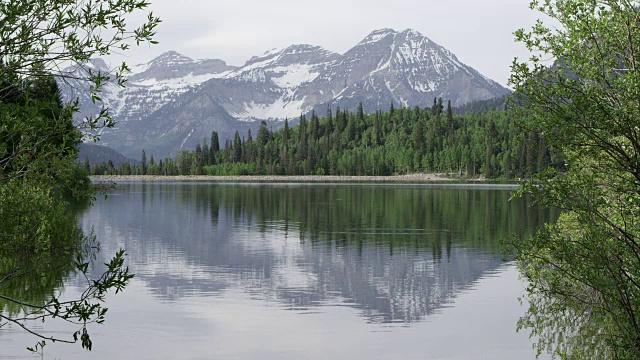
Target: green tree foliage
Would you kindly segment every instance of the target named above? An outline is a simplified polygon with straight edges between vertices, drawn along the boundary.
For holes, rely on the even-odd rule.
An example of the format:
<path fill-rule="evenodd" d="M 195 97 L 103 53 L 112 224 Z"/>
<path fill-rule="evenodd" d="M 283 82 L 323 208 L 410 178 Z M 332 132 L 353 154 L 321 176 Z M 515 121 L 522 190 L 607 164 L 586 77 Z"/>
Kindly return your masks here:
<path fill-rule="evenodd" d="M 446 112 L 447 120 L 439 119 L 444 116 L 443 100 L 434 99 L 434 106 L 427 109 L 401 107 L 388 112 L 379 111 L 373 114 L 353 113 L 336 109 L 335 115 L 329 107 L 326 118 L 318 118 L 313 112 L 310 119 L 303 115 L 297 126 L 290 129 L 288 119 L 282 129 L 272 132 L 262 122 L 256 140 L 247 136 L 247 141 L 242 142 L 238 133 L 234 136 L 233 142 L 221 150 L 214 151 L 211 157 L 219 160 L 204 166 L 203 173 L 209 175 L 239 175 L 244 174 L 267 175 L 384 175 L 423 172 L 442 172 L 472 177 L 482 175 L 488 178 L 509 178 L 529 176 L 528 168 L 536 169 L 548 166 L 554 159 L 546 144 L 541 142 L 547 156 L 523 157 L 522 161 L 517 161 L 517 149 L 524 144 L 525 139 L 520 128 L 513 124 L 512 115 L 507 111 L 496 109 L 474 113 L 455 114 L 452 110 Z M 120 174 L 118 168 L 109 171 L 102 165 L 95 174 Z M 181 166 L 176 174 L 189 175 L 189 169 Z M 177 163 L 183 164 L 184 152 L 176 155 Z M 251 148 L 251 157 L 244 153 Z M 562 158 L 557 153 L 554 158 Z"/>
<path fill-rule="evenodd" d="M 146 175 L 148 171 L 146 154 L 144 150 L 142 151 L 141 164 L 141 171 L 142 175 Z"/>
<path fill-rule="evenodd" d="M 95 254 L 95 240 L 90 236 L 86 236 L 77 228 L 76 219 L 70 209 L 69 196 L 79 199 L 92 196 L 85 167 L 75 163 L 78 145 L 83 135 L 74 125 L 72 116 L 78 103 L 62 104 L 56 80 L 63 81 L 69 76 L 88 82 L 89 94 L 94 102 L 100 102 L 100 91 L 109 80 L 123 86 L 126 65 L 122 64 L 111 80 L 108 74 L 93 71 L 86 63 L 91 57 L 111 54 L 114 49 L 125 50 L 134 43 L 151 41 L 159 21 L 151 13 L 138 29 L 127 25 L 127 17 L 136 11 L 145 9 L 150 3 L 142 0 L 89 0 L 72 1 L 50 0 L 45 1 L 0 1 L 0 328 L 8 323 L 23 329 L 42 340 L 31 350 L 38 351 L 49 342 L 79 342 L 90 351 L 92 345 L 86 325 L 93 322 L 102 323 L 107 310 L 103 303 L 108 290 L 120 291 L 132 277 L 124 265 L 124 252 L 119 252 L 107 265 L 106 271 L 98 279 L 90 279 L 88 273 L 89 263 Z M 63 279 L 75 272 L 88 281 L 85 290 L 77 299 L 62 299 L 59 289 Z M 76 324 L 79 329 L 68 337 L 47 335 L 41 325 L 34 325 L 54 318 Z M 86 131 L 113 125 L 107 110 L 103 108 L 99 113 L 86 119 L 81 125 Z M 68 65 L 75 65 L 83 70 L 73 75 L 58 71 Z M 122 171 L 131 171 L 130 164 L 121 164 Z"/>
<path fill-rule="evenodd" d="M 250 128 L 248 131 L 247 138 L 245 143 L 245 148 L 243 151 L 244 159 L 242 159 L 246 162 L 252 162 L 253 160 L 253 139 Z"/>
<path fill-rule="evenodd" d="M 57 172 L 55 177 L 60 178 L 59 184 L 64 184 L 65 170 L 54 164 L 75 157 L 77 152 L 76 147 L 81 139 L 81 134 L 73 124 L 71 107 L 62 107 L 57 85 L 52 76 L 41 75 L 40 77 L 27 79 L 24 83 L 14 86 L 12 102 L 0 102 L 0 180 L 5 181 L 27 177 L 42 177 L 44 168 Z M 50 170 L 47 176 L 51 177 Z"/>
<path fill-rule="evenodd" d="M 236 131 L 234 136 L 233 143 L 233 151 L 232 162 L 238 162 L 242 161 L 242 156 L 243 152 L 242 145 L 242 141 L 238 132 L 239 131 Z"/>
<path fill-rule="evenodd" d="M 146 21 L 137 28 L 133 28 L 127 24 L 126 17 L 137 11 L 148 7 L 149 2 L 145 0 L 124 0 L 117 2 L 109 0 L 87 0 L 73 1 L 54 0 L 50 1 L 0 1 L 0 61 L 2 68 L 3 87 L 0 93 L 12 92 L 11 88 L 18 86 L 19 80 L 28 77 L 41 76 L 43 70 L 62 69 L 64 64 L 76 64 L 86 70 L 86 79 L 93 85 L 88 89 L 93 101 L 99 101 L 102 88 L 110 80 L 122 85 L 125 81 L 124 73 L 129 70 L 124 62 L 115 72 L 115 78 L 111 80 L 107 74 L 93 71 L 84 64 L 93 57 L 107 55 L 115 50 L 124 51 L 134 44 L 145 42 L 155 43 L 152 39 L 160 20 L 149 13 Z M 114 125 L 105 107 L 97 116 L 90 116 L 84 124 L 90 129 Z M 61 78 L 72 75 L 62 73 L 58 71 L 57 75 Z"/>
<path fill-rule="evenodd" d="M 564 151 L 567 169 L 564 173 L 549 169 L 528 183 L 521 192 L 532 192 L 541 205 L 558 207 L 564 211 L 558 222 L 545 228 L 529 240 L 515 243 L 520 266 L 529 283 L 526 297 L 530 305 L 527 315 L 520 322 L 520 327 L 529 329 L 537 341 L 538 350 L 552 352 L 564 358 L 599 358 L 636 359 L 640 357 L 640 163 L 640 102 L 640 51 L 640 14 L 637 1 L 616 1 L 559 0 L 555 1 L 532 1 L 531 6 L 555 20 L 560 25 L 550 28 L 539 22 L 529 31 L 520 29 L 515 36 L 535 54 L 528 62 L 514 61 L 510 83 L 514 88 L 528 131 L 518 155 L 527 161 L 526 172 L 532 173 L 533 159 L 540 159 L 543 165 L 550 154 L 544 146 Z M 552 67 L 543 61 L 550 58 L 557 60 Z"/>
<path fill-rule="evenodd" d="M 496 151 L 494 143 L 497 137 L 497 132 L 495 124 L 493 121 L 489 121 L 488 126 L 486 138 L 487 138 L 487 152 L 484 167 L 484 171 L 485 175 L 489 178 L 493 177 L 494 173 L 494 158 Z"/>

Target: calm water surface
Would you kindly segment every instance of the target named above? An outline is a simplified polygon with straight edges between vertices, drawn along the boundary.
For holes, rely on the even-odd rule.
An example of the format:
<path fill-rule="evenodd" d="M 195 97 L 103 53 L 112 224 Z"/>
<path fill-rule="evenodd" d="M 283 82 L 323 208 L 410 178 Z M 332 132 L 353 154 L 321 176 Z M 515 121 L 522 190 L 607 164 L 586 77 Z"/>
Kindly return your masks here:
<path fill-rule="evenodd" d="M 106 198 L 80 215 L 80 225 L 87 233 L 93 228 L 102 246 L 98 261 L 102 263 L 120 248 L 127 249 L 130 269 L 137 275 L 125 292 L 108 298 L 109 313 L 105 325 L 90 327 L 95 349 L 89 354 L 77 345 L 47 345 L 44 358 L 51 359 L 519 359 L 535 358 L 527 333 L 516 333 L 516 321 L 524 312 L 517 299 L 525 289 L 514 266 L 501 252 L 499 241 L 509 236 L 524 236 L 552 216 L 549 212 L 529 207 L 523 199 L 509 200 L 511 192 L 503 187 L 456 185 L 160 183 L 123 183 Z M 0 330 L 0 358 L 24 358 L 34 339 L 13 328 Z M 73 296 L 79 290 L 77 279 L 68 279 L 64 295 Z M 49 321 L 46 328 L 61 336 L 65 329 Z"/>

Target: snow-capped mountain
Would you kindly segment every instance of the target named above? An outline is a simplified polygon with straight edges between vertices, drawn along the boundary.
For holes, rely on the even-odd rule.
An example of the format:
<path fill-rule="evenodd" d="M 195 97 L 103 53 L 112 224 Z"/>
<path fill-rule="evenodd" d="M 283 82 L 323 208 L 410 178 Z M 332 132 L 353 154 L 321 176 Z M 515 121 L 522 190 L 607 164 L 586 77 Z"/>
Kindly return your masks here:
<path fill-rule="evenodd" d="M 361 101 L 366 112 L 388 108 L 392 102 L 396 106 L 431 106 L 435 96 L 451 101 L 453 105 L 462 105 L 470 101 L 487 99 L 506 94 L 508 90 L 459 61 L 454 54 L 414 30 L 408 29 L 400 32 L 390 29 L 380 29 L 372 32 L 359 43 L 343 55 L 313 45 L 295 45 L 282 49 L 274 49 L 253 57 L 240 67 L 228 66 L 223 60 L 194 60 L 175 52 L 168 52 L 145 64 L 132 65 L 126 88 L 110 85 L 102 92 L 102 98 L 120 125 L 103 136 L 103 143 L 120 149 L 126 155 L 136 158 L 143 148 L 160 156 L 170 155 L 180 148 L 191 149 L 214 130 L 219 132 L 223 141 L 238 129 L 245 133 L 248 128 L 256 130 L 261 120 L 268 120 L 275 129 L 285 118 L 294 119 L 313 110 L 324 112 L 328 106 L 355 109 Z M 95 112 L 95 107 L 80 89 L 80 83 L 64 87 L 64 92 L 70 99 L 80 95 L 81 110 L 85 113 Z M 96 69 L 108 71 L 106 64 L 98 59 L 88 64 Z"/>
<path fill-rule="evenodd" d="M 252 57 L 244 66 L 227 74 L 218 81 L 209 82 L 203 85 L 203 89 L 212 93 L 226 93 L 218 99 L 225 109 L 234 117 L 242 120 L 295 118 L 304 113 L 309 112 L 314 105 L 323 102 L 323 98 L 298 91 L 313 85 L 316 78 L 329 70 L 343 57 L 339 54 L 334 53 L 317 46 L 305 45 L 294 45 L 281 50 L 271 50 L 260 56 Z M 313 93 L 323 94 L 322 88 Z M 261 89 L 258 96 L 256 89 Z"/>
<path fill-rule="evenodd" d="M 336 93 L 334 102 L 353 109 L 361 100 L 366 110 L 371 111 L 380 108 L 387 108 L 392 101 L 395 105 L 427 107 L 432 102 L 434 97 L 441 97 L 446 100 L 450 100 L 454 106 L 461 105 L 471 101 L 487 99 L 506 94 L 507 90 L 495 82 L 483 76 L 475 70 L 459 62 L 455 55 L 416 31 L 408 29 L 399 33 L 390 29 L 381 29 L 371 33 L 357 45 L 345 53 L 343 60 L 317 81 L 334 85 L 332 90 Z"/>
<path fill-rule="evenodd" d="M 193 87 L 197 86 L 210 79 L 223 76 L 235 67 L 228 66 L 224 61 L 215 59 L 209 60 L 194 60 L 171 50 L 154 59 L 150 63 L 135 65 L 131 70 L 126 87 L 119 93 L 116 99 L 117 104 L 115 116 L 122 121 L 134 121 L 139 120 L 159 109 L 162 105 L 174 101 L 177 97 Z"/>
<path fill-rule="evenodd" d="M 174 100 L 189 89 L 210 79 L 223 76 L 235 67 L 227 66 L 224 61 L 215 59 L 196 61 L 171 50 L 154 59 L 148 63 L 132 66 L 131 71 L 127 78 L 126 87 L 121 87 L 113 83 L 108 83 L 103 88 L 100 96 L 104 104 L 109 110 L 111 114 L 121 125 L 128 122 L 134 122 L 157 110 L 163 105 Z M 81 106 L 81 115 L 95 114 L 99 108 L 99 104 L 93 104 L 86 90 L 86 84 L 65 78 L 62 88 L 64 96 L 69 99 L 79 98 Z M 110 68 L 102 59 L 93 59 L 88 64 L 87 69 L 71 68 L 64 70 L 68 74 L 74 74 L 70 78 L 79 78 L 90 69 L 95 72 L 99 71 L 105 74 L 112 74 L 114 69 Z"/>

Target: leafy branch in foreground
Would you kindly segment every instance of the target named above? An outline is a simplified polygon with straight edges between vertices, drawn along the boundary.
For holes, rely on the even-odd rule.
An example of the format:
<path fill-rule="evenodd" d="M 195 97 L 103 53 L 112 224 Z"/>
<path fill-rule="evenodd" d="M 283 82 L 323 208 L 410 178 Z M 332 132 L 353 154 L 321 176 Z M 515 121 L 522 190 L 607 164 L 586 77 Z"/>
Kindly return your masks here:
<path fill-rule="evenodd" d="M 130 48 L 132 44 L 150 43 L 155 44 L 153 37 L 161 20 L 149 12 L 146 21 L 137 27 L 130 27 L 126 18 L 139 10 L 145 10 L 151 3 L 145 0 L 81 0 L 77 1 L 59 0 L 1 0 L 0 5 L 0 77 L 4 82 L 0 86 L 0 102 L 5 102 L 6 98 L 19 83 L 21 79 L 42 76 L 54 73 L 59 80 L 74 79 L 85 81 L 90 84 L 87 89 L 93 102 L 100 102 L 100 92 L 107 83 L 112 82 L 124 87 L 125 73 L 129 70 L 125 62 L 114 70 L 114 76 L 93 70 L 87 63 L 92 58 L 111 54 L 115 51 L 124 51 Z M 90 130 L 112 126 L 113 122 L 103 105 L 97 116 L 89 116 L 83 125 Z M 60 69 L 70 65 L 75 65 L 84 71 L 66 73 Z"/>
<path fill-rule="evenodd" d="M 12 317 L 0 313 L 0 318 L 4 323 L 0 322 L 0 327 L 10 323 L 14 324 L 42 340 L 28 349 L 35 352 L 46 345 L 46 341 L 68 343 L 76 343 L 80 337 L 82 347 L 91 350 L 92 344 L 87 328 L 87 324 L 94 323 L 100 324 L 104 322 L 108 308 L 103 306 L 107 294 L 111 289 L 117 293 L 121 291 L 135 275 L 129 273 L 128 268 L 124 266 L 125 251 L 120 249 L 109 263 L 105 263 L 106 269 L 98 279 L 90 279 L 88 272 L 90 263 L 82 262 L 82 256 L 78 255 L 76 266 L 86 281 L 87 287 L 77 299 L 71 300 L 63 300 L 54 293 L 49 300 L 42 304 L 29 303 L 0 294 L 0 298 L 6 303 L 16 305 L 22 313 L 18 316 Z M 52 336 L 47 336 L 30 328 L 29 323 L 38 320 L 43 322 L 49 318 L 53 319 L 58 318 L 75 325 L 79 325 L 80 329 L 73 333 L 73 340 Z M 20 268 L 15 268 L 0 281 L 0 286 L 12 280 L 22 276 L 28 276 L 29 272 L 20 272 Z"/>
<path fill-rule="evenodd" d="M 0 326 L 15 325 L 42 339 L 32 350 L 42 349 L 46 342 L 76 342 L 79 338 L 83 347 L 90 350 L 92 345 L 87 329 L 88 323 L 103 323 L 107 308 L 102 305 L 109 290 L 121 291 L 132 277 L 124 265 L 124 252 L 120 251 L 107 265 L 106 271 L 97 279 L 90 279 L 86 260 L 95 256 L 94 237 L 84 235 L 77 225 L 77 220 L 67 199 L 94 196 L 87 174 L 75 161 L 78 143 L 91 132 L 114 125 L 104 104 L 95 116 L 91 115 L 77 128 L 72 115 L 78 111 L 78 99 L 64 105 L 58 89 L 57 81 L 77 80 L 95 104 L 101 102 L 100 93 L 109 82 L 124 86 L 127 67 L 124 63 L 108 74 L 94 69 L 89 60 L 144 43 L 155 43 L 153 37 L 160 20 L 150 12 L 140 26 L 131 26 L 129 16 L 148 8 L 150 2 L 143 0 L 0 0 Z M 33 321 L 57 318 L 81 326 L 73 335 L 73 340 L 44 335 L 44 330 L 34 330 Z M 65 279 L 79 271 L 88 283 L 79 298 L 72 300 L 61 300 L 58 294 Z M 73 72 L 65 72 L 60 68 L 77 67 Z"/>
<path fill-rule="evenodd" d="M 86 236 L 77 225 L 77 220 L 68 203 L 54 190 L 43 188 L 42 183 L 16 179 L 0 185 L 0 328 L 9 324 L 16 325 L 42 340 L 35 348 L 42 347 L 48 341 L 55 342 L 74 343 L 78 335 L 82 341 L 82 346 L 90 350 L 92 346 L 87 327 L 91 323 L 102 323 L 107 310 L 103 305 L 107 292 L 120 292 L 133 277 L 124 263 L 125 253 L 122 249 L 106 264 L 106 268 L 98 278 L 92 278 L 89 272 L 98 250 L 98 243 L 94 235 Z M 57 318 L 80 327 L 75 333 L 74 340 L 45 335 L 46 331 L 34 326 L 44 320 Z M 60 292 L 65 280 L 76 275 L 84 279 L 83 291 L 76 299 L 62 300 Z"/>
<path fill-rule="evenodd" d="M 519 321 L 520 329 L 529 329 L 539 352 L 547 351 L 563 358 L 599 358 L 636 359 L 640 357 L 640 104 L 640 10 L 638 1 L 549 0 L 531 2 L 531 6 L 557 21 L 561 25 L 552 29 L 539 22 L 530 31 L 520 30 L 515 36 L 535 54 L 543 54 L 555 60 L 554 66 L 548 66 L 540 55 L 535 55 L 527 62 L 514 61 L 510 83 L 515 89 L 515 100 L 521 105 L 517 110 L 527 113 L 525 126 L 541 132 L 552 146 L 563 150 L 568 170 L 562 174 L 552 170 L 540 174 L 521 189 L 521 193 L 532 193 L 539 204 L 562 209 L 563 213 L 557 224 L 549 224 L 534 237 L 514 244 L 517 249 L 519 265 L 529 284 L 525 298 L 529 304 L 528 314 Z"/>

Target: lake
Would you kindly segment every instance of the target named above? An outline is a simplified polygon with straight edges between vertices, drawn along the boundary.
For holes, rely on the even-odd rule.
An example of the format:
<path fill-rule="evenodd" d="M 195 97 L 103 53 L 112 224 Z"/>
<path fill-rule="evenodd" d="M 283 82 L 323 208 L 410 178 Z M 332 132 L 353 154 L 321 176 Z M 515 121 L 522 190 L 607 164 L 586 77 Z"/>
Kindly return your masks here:
<path fill-rule="evenodd" d="M 511 186 L 472 184 L 252 183 L 166 182 L 125 182 L 79 215 L 79 223 L 86 233 L 93 229 L 100 243 L 99 264 L 109 259 L 120 247 L 127 250 L 129 267 L 136 276 L 123 293 L 108 297 L 107 323 L 89 327 L 94 346 L 90 354 L 77 345 L 49 344 L 44 351 L 45 359 L 499 359 L 535 359 L 528 333 L 516 333 L 516 322 L 526 309 L 517 301 L 525 287 L 513 262 L 501 251 L 501 239 L 525 236 L 553 216 L 551 212 L 531 207 L 526 199 L 511 199 Z M 13 327 L 0 329 L 0 358 L 25 358 L 36 339 Z M 65 297 L 79 293 L 81 282 L 71 277 L 64 286 Z M 59 336 L 69 329 L 50 321 L 40 326 Z"/>

